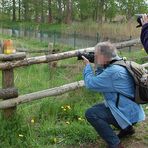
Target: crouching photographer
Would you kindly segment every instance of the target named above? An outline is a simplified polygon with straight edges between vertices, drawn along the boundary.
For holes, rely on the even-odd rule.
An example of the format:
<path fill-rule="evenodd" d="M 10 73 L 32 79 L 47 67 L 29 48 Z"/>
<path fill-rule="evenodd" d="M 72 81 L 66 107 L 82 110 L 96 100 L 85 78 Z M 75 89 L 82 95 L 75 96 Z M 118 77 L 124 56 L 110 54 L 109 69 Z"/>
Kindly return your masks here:
<path fill-rule="evenodd" d="M 96 45 L 94 54 L 82 55 L 83 60 L 84 58 L 85 67 L 83 73 L 84 80 L 86 88 L 95 91 L 103 93 L 104 97 L 104 103 L 100 103 L 93 106 L 88 109 L 85 114 L 87 120 L 94 128 L 100 136 L 105 140 L 108 145 L 107 148 L 123 148 L 120 139 L 127 136 L 127 135 L 131 135 L 135 133 L 133 126 L 136 123 L 141 121 L 145 119 L 145 114 L 141 106 L 134 102 L 128 97 L 134 98 L 134 81 L 129 73 L 126 68 L 119 65 L 113 65 L 114 61 L 122 60 L 117 53 L 116 48 L 109 42 L 103 42 L 105 43 L 100 43 Z M 95 75 L 88 59 L 91 59 L 91 62 L 94 62 L 97 68 Z M 117 136 L 111 125 L 112 125 L 120 130 Z M 79 55 L 79 60 L 82 57 Z"/>
<path fill-rule="evenodd" d="M 137 20 L 139 24 L 137 27 L 141 27 L 142 26 L 141 34 L 140 39 L 141 37 L 141 41 L 143 45 L 146 52 L 148 53 L 148 15 L 147 14 L 143 14 L 137 17 L 139 18 Z"/>

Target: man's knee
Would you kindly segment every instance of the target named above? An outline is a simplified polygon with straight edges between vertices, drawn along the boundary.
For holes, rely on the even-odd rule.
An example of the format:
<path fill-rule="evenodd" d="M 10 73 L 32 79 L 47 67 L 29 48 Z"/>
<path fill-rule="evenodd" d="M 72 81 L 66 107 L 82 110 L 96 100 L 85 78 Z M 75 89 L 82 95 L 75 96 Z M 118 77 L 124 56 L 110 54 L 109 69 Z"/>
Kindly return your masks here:
<path fill-rule="evenodd" d="M 88 109 L 87 109 L 85 113 L 85 118 L 86 116 L 87 121 L 91 123 L 91 122 L 95 122 L 99 120 L 100 119 L 101 119 L 99 115 L 99 110 L 98 112 L 97 108 L 93 107 Z"/>
<path fill-rule="evenodd" d="M 90 108 L 86 110 L 85 115 L 86 119 L 88 120 L 94 117 L 95 116 L 94 111 L 94 109 L 92 108 Z"/>

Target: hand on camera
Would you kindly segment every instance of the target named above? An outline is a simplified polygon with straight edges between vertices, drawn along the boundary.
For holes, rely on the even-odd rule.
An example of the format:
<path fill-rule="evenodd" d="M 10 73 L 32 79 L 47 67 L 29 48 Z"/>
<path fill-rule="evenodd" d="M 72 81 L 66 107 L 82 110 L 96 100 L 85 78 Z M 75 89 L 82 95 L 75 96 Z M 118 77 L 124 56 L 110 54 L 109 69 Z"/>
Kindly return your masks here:
<path fill-rule="evenodd" d="M 88 65 L 86 64 L 90 64 L 89 60 L 83 56 L 82 57 L 83 59 L 85 64 Z"/>
<path fill-rule="evenodd" d="M 143 15 L 142 16 L 141 20 L 142 26 L 148 23 L 148 15 L 147 14 L 145 14 Z"/>

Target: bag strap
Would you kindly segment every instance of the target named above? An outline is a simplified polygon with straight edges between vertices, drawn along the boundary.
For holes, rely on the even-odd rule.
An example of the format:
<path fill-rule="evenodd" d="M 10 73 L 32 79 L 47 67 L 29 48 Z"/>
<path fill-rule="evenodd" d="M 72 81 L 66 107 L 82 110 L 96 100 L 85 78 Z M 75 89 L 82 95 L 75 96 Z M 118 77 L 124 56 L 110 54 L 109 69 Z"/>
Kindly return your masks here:
<path fill-rule="evenodd" d="M 122 66 L 123 67 L 127 69 L 128 71 L 128 68 L 125 60 L 121 59 L 122 60 L 117 60 L 112 62 L 111 64 L 116 65 Z M 135 101 L 133 99 L 135 98 L 131 97 L 130 97 L 125 94 L 121 93 L 118 92 L 117 94 L 116 105 L 117 109 L 119 104 L 120 98 L 120 94 L 133 101 Z"/>
<path fill-rule="evenodd" d="M 119 104 L 120 95 L 121 94 L 117 93 L 116 105 L 117 109 Z"/>

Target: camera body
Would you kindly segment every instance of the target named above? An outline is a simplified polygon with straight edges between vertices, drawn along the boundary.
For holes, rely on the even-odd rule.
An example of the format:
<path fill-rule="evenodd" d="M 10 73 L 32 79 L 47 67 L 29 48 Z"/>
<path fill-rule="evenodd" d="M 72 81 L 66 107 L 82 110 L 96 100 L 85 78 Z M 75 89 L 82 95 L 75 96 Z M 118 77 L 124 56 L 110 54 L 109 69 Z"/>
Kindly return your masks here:
<path fill-rule="evenodd" d="M 142 24 L 141 19 L 143 15 L 144 14 L 135 14 L 137 17 L 137 21 L 139 25 L 135 26 L 138 28 L 138 27 L 142 27 Z M 148 15 L 147 16 L 148 18 Z"/>
<path fill-rule="evenodd" d="M 83 56 L 88 59 L 91 63 L 94 63 L 95 59 L 94 61 L 94 52 L 88 52 L 81 54 L 83 53 L 78 52 L 77 55 L 77 59 L 79 60 L 83 60 L 82 56 Z"/>

